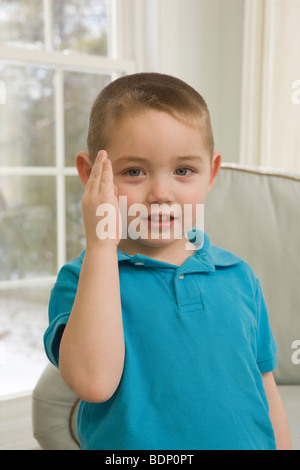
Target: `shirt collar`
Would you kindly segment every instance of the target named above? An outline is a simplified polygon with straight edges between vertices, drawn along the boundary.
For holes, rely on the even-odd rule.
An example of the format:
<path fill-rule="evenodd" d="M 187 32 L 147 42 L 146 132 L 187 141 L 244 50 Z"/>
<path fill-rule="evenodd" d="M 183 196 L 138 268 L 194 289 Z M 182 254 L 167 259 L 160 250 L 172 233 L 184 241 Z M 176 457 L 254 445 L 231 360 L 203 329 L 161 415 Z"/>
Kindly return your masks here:
<path fill-rule="evenodd" d="M 209 237 L 203 232 L 198 230 L 189 232 L 188 236 L 191 243 L 193 243 L 197 248 L 194 254 L 188 257 L 186 261 L 179 267 L 175 265 L 156 260 L 140 254 L 134 255 L 129 255 L 118 249 L 118 261 L 122 262 L 126 261 L 138 266 L 141 265 L 154 268 L 174 268 L 181 272 L 179 273 L 204 272 L 214 272 L 217 267 L 227 267 L 235 265 L 241 261 L 241 259 L 227 251 L 212 245 L 210 243 Z"/>

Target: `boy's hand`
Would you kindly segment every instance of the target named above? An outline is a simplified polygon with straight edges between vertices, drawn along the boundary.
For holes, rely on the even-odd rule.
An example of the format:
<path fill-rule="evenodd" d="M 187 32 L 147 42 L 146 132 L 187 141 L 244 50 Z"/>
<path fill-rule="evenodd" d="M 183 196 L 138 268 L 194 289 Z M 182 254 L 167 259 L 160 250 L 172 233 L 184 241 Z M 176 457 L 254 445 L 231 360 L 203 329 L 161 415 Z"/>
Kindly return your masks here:
<path fill-rule="evenodd" d="M 125 353 L 125 348 L 120 291 L 117 246 L 119 241 L 117 230 L 115 238 L 98 238 L 96 231 L 100 220 L 105 222 L 106 216 L 99 216 L 98 208 L 108 207 L 112 208 L 115 216 L 115 225 L 118 230 L 119 214 L 118 200 L 114 187 L 112 167 L 105 151 L 98 152 L 98 154 L 86 184 L 81 206 L 86 236 L 86 254 L 82 263 L 77 290 L 72 310 L 61 340 L 59 352 L 59 369 L 64 380 L 77 396 L 84 401 L 98 403 L 107 401 L 115 392 L 122 377 Z"/>
<path fill-rule="evenodd" d="M 114 186 L 112 166 L 106 151 L 101 150 L 97 156 L 88 181 L 86 185 L 84 194 L 81 203 L 82 213 L 86 236 L 86 249 L 105 244 L 109 244 L 117 247 L 120 240 L 119 233 L 120 219 L 118 199 L 116 194 L 118 189 Z M 103 220 L 103 227 L 101 227 L 101 220 Z M 102 217 L 98 218 L 101 213 Z M 108 231 L 109 237 L 106 236 Z"/>

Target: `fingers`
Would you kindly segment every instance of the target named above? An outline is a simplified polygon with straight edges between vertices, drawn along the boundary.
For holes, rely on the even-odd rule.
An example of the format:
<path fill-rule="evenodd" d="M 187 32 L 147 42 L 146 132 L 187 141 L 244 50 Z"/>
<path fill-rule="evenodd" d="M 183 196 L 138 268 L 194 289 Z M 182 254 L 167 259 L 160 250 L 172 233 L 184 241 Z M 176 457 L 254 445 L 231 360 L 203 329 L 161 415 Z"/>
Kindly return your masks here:
<path fill-rule="evenodd" d="M 103 168 L 101 181 L 101 185 L 103 189 L 107 195 L 112 196 L 115 194 L 114 188 L 113 173 L 111 162 L 108 158 L 103 161 Z"/>
<path fill-rule="evenodd" d="M 90 192 L 95 194 L 99 194 L 102 185 L 108 186 L 113 180 L 112 170 L 110 162 L 108 159 L 108 153 L 104 150 L 98 151 L 98 153 L 93 166 L 91 172 L 89 179 L 86 186 L 86 190 Z"/>
<path fill-rule="evenodd" d="M 86 244 L 91 246 L 95 243 L 99 243 L 99 239 L 103 240 L 98 235 L 97 228 L 101 222 L 102 218 L 97 224 L 97 216 L 102 216 L 102 213 L 98 211 L 101 206 L 104 207 L 111 206 L 115 209 L 114 214 L 117 215 L 119 211 L 118 206 L 118 200 L 115 193 L 115 187 L 113 179 L 113 173 L 111 161 L 108 159 L 108 155 L 106 151 L 100 151 L 96 158 L 88 180 L 86 184 L 85 191 L 82 198 L 81 204 L 83 219 L 86 235 Z M 119 229 L 118 227 L 119 221 L 117 220 L 115 224 L 117 233 Z M 115 240 L 118 242 L 117 234 Z"/>

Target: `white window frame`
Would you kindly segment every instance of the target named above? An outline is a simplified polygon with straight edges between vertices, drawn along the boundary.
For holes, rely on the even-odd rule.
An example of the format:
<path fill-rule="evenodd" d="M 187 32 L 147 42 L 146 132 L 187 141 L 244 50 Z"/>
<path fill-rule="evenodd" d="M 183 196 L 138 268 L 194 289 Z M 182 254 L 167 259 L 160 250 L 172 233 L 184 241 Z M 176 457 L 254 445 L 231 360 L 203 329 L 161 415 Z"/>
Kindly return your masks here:
<path fill-rule="evenodd" d="M 123 74 L 130 74 L 138 70 L 132 47 L 135 42 L 133 31 L 136 21 L 135 8 L 141 0 L 127 0 L 126 6 L 130 5 L 131 9 L 125 8 L 124 0 L 111 0 L 110 23 L 110 28 L 112 32 L 110 36 L 108 57 L 53 51 L 51 43 L 51 33 L 52 29 L 51 18 L 51 0 L 44 0 L 45 50 L 31 50 L 11 47 L 0 45 L 0 62 L 13 65 L 31 65 L 51 68 L 55 73 L 55 124 L 56 146 L 56 163 L 52 166 L 45 167 L 33 166 L 0 166 L 0 176 L 11 176 L 15 175 L 28 176 L 56 176 L 56 207 L 57 229 L 57 270 L 66 263 L 66 200 L 65 177 L 71 175 L 78 175 L 75 167 L 65 167 L 64 116 L 64 92 L 63 75 L 65 71 L 98 74 L 111 73 L 113 78 Z M 31 287 L 47 287 L 55 282 L 56 275 L 30 278 L 0 281 L 0 291 L 12 289 Z"/>

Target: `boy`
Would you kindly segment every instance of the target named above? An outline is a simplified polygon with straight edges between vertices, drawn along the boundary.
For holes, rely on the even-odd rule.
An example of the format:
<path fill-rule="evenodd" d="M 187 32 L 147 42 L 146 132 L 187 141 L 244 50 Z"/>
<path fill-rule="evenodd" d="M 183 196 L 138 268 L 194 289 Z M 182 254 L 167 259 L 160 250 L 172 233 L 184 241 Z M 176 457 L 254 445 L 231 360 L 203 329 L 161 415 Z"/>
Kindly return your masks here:
<path fill-rule="evenodd" d="M 197 207 L 203 205 L 221 165 L 221 155 L 215 151 L 208 109 L 202 97 L 188 85 L 173 77 L 157 74 L 137 74 L 118 79 L 103 90 L 98 96 L 91 111 L 87 153 L 79 152 L 76 161 L 78 172 L 85 189 L 82 201 L 82 211 L 86 237 L 86 250 L 80 257 L 62 268 L 52 292 L 49 307 L 50 324 L 45 334 L 45 346 L 49 359 L 58 366 L 64 380 L 82 401 L 78 415 L 78 432 L 82 449 L 270 449 L 291 448 L 286 419 L 271 371 L 276 367 L 276 347 L 270 328 L 260 285 L 248 265 L 234 255 L 210 245 L 207 235 L 192 250 L 187 248 L 187 230 L 196 224 Z M 114 233 L 107 236 L 99 228 L 103 208 L 112 208 Z M 137 206 L 147 208 L 146 216 L 140 209 L 139 228 L 131 237 L 129 227 L 134 220 L 132 209 Z M 179 209 L 192 208 L 189 224 L 185 222 Z M 118 217 L 121 196 L 126 202 Z"/>

